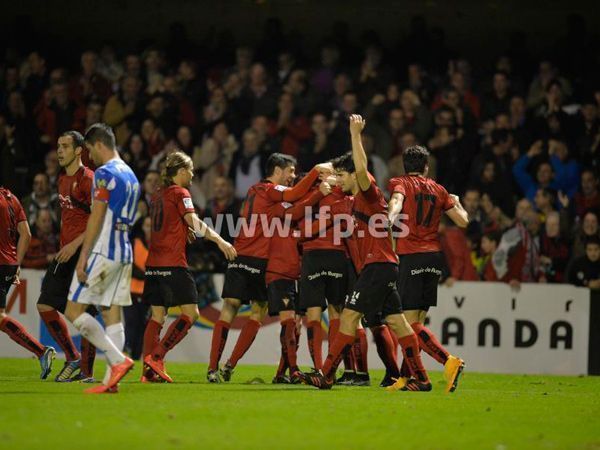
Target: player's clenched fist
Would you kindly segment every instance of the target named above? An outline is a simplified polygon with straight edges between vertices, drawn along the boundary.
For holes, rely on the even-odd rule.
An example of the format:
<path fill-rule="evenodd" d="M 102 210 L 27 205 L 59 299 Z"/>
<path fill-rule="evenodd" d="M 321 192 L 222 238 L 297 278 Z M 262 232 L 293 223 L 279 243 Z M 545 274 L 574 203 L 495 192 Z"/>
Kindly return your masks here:
<path fill-rule="evenodd" d="M 361 115 L 354 114 L 350 116 L 350 130 L 351 134 L 360 134 L 364 128 L 366 122 L 365 121 L 362 117 Z"/>
<path fill-rule="evenodd" d="M 331 192 L 331 187 L 329 183 L 325 181 L 324 181 L 320 183 L 319 188 L 320 192 L 325 196 L 329 195 Z"/>

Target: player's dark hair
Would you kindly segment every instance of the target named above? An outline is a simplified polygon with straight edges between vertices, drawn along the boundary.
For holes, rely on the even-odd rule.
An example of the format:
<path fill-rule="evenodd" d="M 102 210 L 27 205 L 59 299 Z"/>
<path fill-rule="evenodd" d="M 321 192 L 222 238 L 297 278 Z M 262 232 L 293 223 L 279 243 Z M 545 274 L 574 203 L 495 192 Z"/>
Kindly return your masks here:
<path fill-rule="evenodd" d="M 415 145 L 407 148 L 403 154 L 403 160 L 405 172 L 408 174 L 410 173 L 414 173 L 425 174 L 425 168 L 428 163 L 429 151 L 424 147 L 419 145 Z"/>
<path fill-rule="evenodd" d="M 588 236 L 585 240 L 585 245 L 587 248 L 587 245 L 599 245 L 600 247 L 600 237 L 596 235 L 590 235 L 592 236 Z"/>
<path fill-rule="evenodd" d="M 61 137 L 70 137 L 72 138 L 73 148 L 75 149 L 79 147 L 83 149 L 84 145 L 84 138 L 82 134 L 77 131 L 73 130 L 63 132 L 60 136 Z"/>
<path fill-rule="evenodd" d="M 107 147 L 112 150 L 116 150 L 116 139 L 113 131 L 111 127 L 106 124 L 102 123 L 95 123 L 89 127 L 86 131 L 84 141 L 93 146 L 96 142 L 100 142 Z"/>
<path fill-rule="evenodd" d="M 331 161 L 331 162 L 335 171 L 345 171 L 349 173 L 354 173 L 356 171 L 351 151 L 347 153 L 336 158 Z"/>
<path fill-rule="evenodd" d="M 273 175 L 275 168 L 279 167 L 282 170 L 290 166 L 296 166 L 297 162 L 295 158 L 289 155 L 284 154 L 280 153 L 272 153 L 268 158 L 266 164 L 266 176 L 268 177 Z"/>
<path fill-rule="evenodd" d="M 179 169 L 183 168 L 192 169 L 193 165 L 192 159 L 185 153 L 181 151 L 176 151 L 169 154 L 166 158 L 164 167 L 162 171 L 161 176 L 163 186 L 169 186 L 174 184 L 173 177 L 176 176 Z"/>
<path fill-rule="evenodd" d="M 500 243 L 502 235 L 502 232 L 498 230 L 493 230 L 495 231 L 490 231 L 484 234 L 483 237 L 485 237 L 489 240 L 494 242 L 498 245 Z"/>

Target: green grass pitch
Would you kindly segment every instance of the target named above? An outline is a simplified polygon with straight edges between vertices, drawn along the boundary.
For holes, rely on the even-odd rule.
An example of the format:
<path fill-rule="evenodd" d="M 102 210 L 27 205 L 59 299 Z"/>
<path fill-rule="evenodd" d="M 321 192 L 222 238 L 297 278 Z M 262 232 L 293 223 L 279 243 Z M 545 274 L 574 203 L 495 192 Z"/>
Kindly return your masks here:
<path fill-rule="evenodd" d="M 372 388 L 335 387 L 332 391 L 320 391 L 307 386 L 283 386 L 270 384 L 275 368 L 266 366 L 239 366 L 229 384 L 211 385 L 205 382 L 206 365 L 169 363 L 168 368 L 176 383 L 169 385 L 143 385 L 138 382 L 140 365 L 123 381 L 119 395 L 83 395 L 81 384 L 62 384 L 38 380 L 38 366 L 35 360 L 0 359 L 0 449 L 100 449 L 104 450 L 137 449 L 314 449 L 494 449 L 600 449 L 600 377 L 513 376 L 480 374 L 466 372 L 456 393 L 444 395 L 441 373 L 431 373 L 435 391 L 428 393 L 390 393 L 376 386 L 382 375 L 381 371 L 372 371 Z M 244 383 L 255 377 L 263 378 L 267 384 L 249 385 Z M 63 362 L 56 360 L 54 375 Z M 103 373 L 103 366 L 99 363 L 96 371 Z"/>

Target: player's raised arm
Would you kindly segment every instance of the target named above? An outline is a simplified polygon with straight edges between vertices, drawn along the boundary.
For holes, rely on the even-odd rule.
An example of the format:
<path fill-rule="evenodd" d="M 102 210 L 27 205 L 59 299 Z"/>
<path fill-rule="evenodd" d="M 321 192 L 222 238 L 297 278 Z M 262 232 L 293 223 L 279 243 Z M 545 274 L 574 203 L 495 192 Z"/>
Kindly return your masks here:
<path fill-rule="evenodd" d="M 446 213 L 451 220 L 459 227 L 466 228 L 469 222 L 468 214 L 461 204 L 458 196 L 454 194 L 449 194 L 454 202 L 454 206 L 446 211 Z"/>
<path fill-rule="evenodd" d="M 352 148 L 352 152 L 356 173 L 357 182 L 361 191 L 367 191 L 371 184 L 368 174 L 367 164 L 367 156 L 362 144 L 361 132 L 364 129 L 365 123 L 364 119 L 359 115 L 354 114 L 350 116 L 350 129 Z"/>
<path fill-rule="evenodd" d="M 184 217 L 184 219 L 188 225 L 192 228 L 198 237 L 202 237 L 216 243 L 219 248 L 228 260 L 231 261 L 237 257 L 237 253 L 234 247 L 226 241 L 217 233 L 212 229 L 194 213 L 187 213 Z"/>

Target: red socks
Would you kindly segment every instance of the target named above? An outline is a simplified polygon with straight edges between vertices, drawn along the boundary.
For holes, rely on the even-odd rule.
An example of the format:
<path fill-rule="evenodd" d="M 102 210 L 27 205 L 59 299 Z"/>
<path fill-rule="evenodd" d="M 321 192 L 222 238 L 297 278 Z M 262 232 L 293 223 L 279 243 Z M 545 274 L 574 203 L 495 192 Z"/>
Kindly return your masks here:
<path fill-rule="evenodd" d="M 450 356 L 448 352 L 441 344 L 432 332 L 422 324 L 417 322 L 412 324 L 411 325 L 419 341 L 420 348 L 442 365 L 444 365 Z"/>
<path fill-rule="evenodd" d="M 295 323 L 294 319 L 287 319 L 281 323 L 281 329 L 280 338 L 282 349 L 282 355 L 286 359 L 285 364 L 290 368 L 290 372 L 297 370 L 296 337 Z"/>
<path fill-rule="evenodd" d="M 52 310 L 39 313 L 47 328 L 52 337 L 64 352 L 67 361 L 74 361 L 80 359 L 81 357 L 74 344 L 68 330 L 66 322 L 59 313 L 57 310 Z"/>
<path fill-rule="evenodd" d="M 261 324 L 257 321 L 250 319 L 246 323 L 243 327 L 241 332 L 239 336 L 228 363 L 231 367 L 235 367 L 237 363 L 243 356 L 251 346 L 257 334 Z"/>
<path fill-rule="evenodd" d="M 407 364 L 411 374 L 413 376 L 419 381 L 423 383 L 429 383 L 429 379 L 426 371 L 422 363 L 420 356 L 419 342 L 417 337 L 413 334 L 405 336 L 398 339 L 401 347 L 404 359 Z"/>
<path fill-rule="evenodd" d="M 215 324 L 213 331 L 211 343 L 211 348 L 209 365 L 208 370 L 217 370 L 219 362 L 221 358 L 227 339 L 228 334 L 230 327 L 230 323 L 220 320 L 218 320 Z"/>
<path fill-rule="evenodd" d="M 152 319 L 150 319 L 147 324 L 145 330 L 143 338 L 143 357 L 144 357 L 151 353 L 154 348 L 159 344 L 160 340 L 160 333 L 162 329 L 163 325 L 159 323 Z"/>
<path fill-rule="evenodd" d="M 394 378 L 399 378 L 400 374 L 396 358 L 396 344 L 392 336 L 395 336 L 385 324 L 380 326 L 371 328 L 375 341 L 378 354 L 386 368 L 387 375 L 388 375 Z"/>
<path fill-rule="evenodd" d="M 82 337 L 81 344 L 81 371 L 84 376 L 88 378 L 93 377 L 93 369 L 96 353 L 96 347 L 92 344 L 86 339 Z"/>
<path fill-rule="evenodd" d="M 368 349 L 368 345 L 365 328 L 359 328 L 356 332 L 357 335 L 354 341 L 352 350 L 354 354 L 355 360 L 356 369 L 356 373 L 364 374 L 368 373 L 368 361 L 367 357 Z"/>
<path fill-rule="evenodd" d="M 320 321 L 310 321 L 307 325 L 307 338 L 309 351 L 315 368 L 316 370 L 320 370 L 323 366 L 322 355 L 322 330 Z"/>
<path fill-rule="evenodd" d="M 283 376 L 288 368 L 288 364 L 287 360 L 288 360 L 287 352 L 282 347 L 282 351 L 280 359 L 278 368 L 275 376 Z M 295 355 L 297 355 L 298 347 L 299 349 L 300 333 L 296 327 L 294 322 L 294 333 L 296 345 L 295 346 Z"/>
<path fill-rule="evenodd" d="M 339 330 L 340 323 L 340 319 L 331 319 L 329 325 L 329 332 L 328 336 L 329 344 L 328 342 L 329 347 L 330 347 L 334 340 Z"/>
<path fill-rule="evenodd" d="M 193 324 L 192 318 L 182 313 L 169 327 L 165 335 L 158 345 L 157 344 L 151 352 L 153 358 L 157 360 L 163 359 L 167 352 L 173 348 L 187 335 L 188 331 Z"/>
<path fill-rule="evenodd" d="M 328 378 L 332 378 L 342 358 L 344 353 L 349 351 L 356 337 L 339 332 L 338 332 L 335 339 L 330 347 L 329 353 L 322 369 L 324 375 Z"/>
<path fill-rule="evenodd" d="M 0 321 L 0 330 L 6 333 L 12 340 L 31 352 L 35 354 L 38 358 L 41 357 L 44 352 L 44 346 L 26 331 L 26 329 L 17 321 L 8 316 Z"/>

